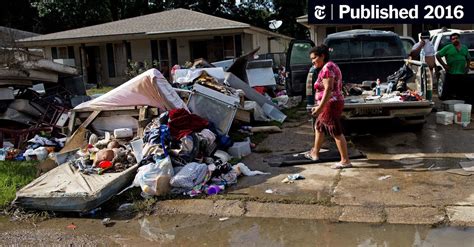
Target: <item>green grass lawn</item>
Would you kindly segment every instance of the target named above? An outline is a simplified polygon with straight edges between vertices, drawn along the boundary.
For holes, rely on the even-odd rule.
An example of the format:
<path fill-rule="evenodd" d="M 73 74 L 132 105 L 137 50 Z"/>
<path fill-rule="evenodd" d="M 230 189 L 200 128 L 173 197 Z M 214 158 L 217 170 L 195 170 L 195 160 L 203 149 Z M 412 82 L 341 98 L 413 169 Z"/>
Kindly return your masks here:
<path fill-rule="evenodd" d="M 0 208 L 3 208 L 8 205 L 11 201 L 15 199 L 16 191 L 30 182 L 35 179 L 36 175 L 36 166 L 37 162 L 29 162 L 7 161 L 0 161 Z"/>
<path fill-rule="evenodd" d="M 97 88 L 92 88 L 87 90 L 86 92 L 88 96 L 90 96 L 96 94 L 104 94 L 110 91 L 116 87 L 110 86 L 103 86 L 103 87 L 99 89 Z"/>

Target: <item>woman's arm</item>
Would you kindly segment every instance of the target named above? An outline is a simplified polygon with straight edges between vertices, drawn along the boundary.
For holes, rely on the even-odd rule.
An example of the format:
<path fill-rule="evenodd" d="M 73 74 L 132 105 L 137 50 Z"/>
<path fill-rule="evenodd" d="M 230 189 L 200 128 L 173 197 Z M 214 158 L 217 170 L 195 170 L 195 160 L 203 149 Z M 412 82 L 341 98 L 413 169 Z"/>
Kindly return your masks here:
<path fill-rule="evenodd" d="M 332 91 L 334 82 L 334 78 L 326 78 L 321 81 L 323 81 L 324 89 L 323 96 L 319 105 L 318 106 L 313 108 L 312 111 L 312 115 L 316 116 L 320 114 L 323 109 L 331 97 L 332 95 Z"/>

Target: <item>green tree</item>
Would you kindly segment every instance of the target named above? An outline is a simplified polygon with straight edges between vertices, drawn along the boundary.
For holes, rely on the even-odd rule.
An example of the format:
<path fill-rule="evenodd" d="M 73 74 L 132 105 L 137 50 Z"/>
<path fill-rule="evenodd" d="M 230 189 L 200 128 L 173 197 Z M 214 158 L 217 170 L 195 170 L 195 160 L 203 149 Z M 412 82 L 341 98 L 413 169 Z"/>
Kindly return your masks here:
<path fill-rule="evenodd" d="M 283 20 L 283 26 L 276 31 L 280 33 L 295 37 L 304 37 L 306 28 L 296 22 L 296 18 L 302 15 L 306 14 L 307 0 L 275 0 L 271 1 L 259 0 L 252 0 L 244 1 L 239 4 L 234 0 L 118 0 L 17 0 L 12 2 L 20 2 L 24 5 L 30 1 L 33 8 L 29 9 L 34 13 L 30 16 L 38 16 L 40 31 L 47 33 L 72 29 L 128 18 L 171 9 L 183 8 L 242 22 L 268 30 L 268 24 L 271 19 L 276 19 Z M 22 5 L 18 3 L 17 9 Z"/>
<path fill-rule="evenodd" d="M 14 0 L 12 1 L 2 1 L 2 6 L 0 9 L 0 26 L 4 26 L 21 30 L 33 32 L 38 32 L 39 23 L 38 22 L 38 14 L 36 9 L 31 6 L 30 0 Z"/>
<path fill-rule="evenodd" d="M 278 32 L 298 39 L 307 38 L 308 34 L 307 28 L 297 22 L 296 19 L 299 17 L 307 14 L 307 0 L 273 0 L 275 11 L 274 15 L 271 16 L 275 19 L 282 20 L 283 22 L 282 26 L 278 30 Z"/>
<path fill-rule="evenodd" d="M 63 0 L 58 0 L 54 1 L 50 0 L 33 0 L 31 5 L 37 9 L 41 25 L 42 30 L 44 33 L 48 33 L 83 27 L 102 23 L 112 21 L 111 14 L 109 8 L 109 2 L 100 0 L 77 0 L 73 1 Z"/>

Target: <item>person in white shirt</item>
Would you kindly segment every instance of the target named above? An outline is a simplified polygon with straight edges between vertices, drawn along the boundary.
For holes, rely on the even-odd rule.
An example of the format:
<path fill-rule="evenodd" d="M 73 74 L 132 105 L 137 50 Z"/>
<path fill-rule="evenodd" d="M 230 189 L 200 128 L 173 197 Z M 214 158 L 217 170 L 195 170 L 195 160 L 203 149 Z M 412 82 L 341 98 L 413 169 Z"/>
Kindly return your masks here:
<path fill-rule="evenodd" d="M 427 31 L 423 31 L 420 36 L 420 41 L 413 46 L 410 55 L 411 59 L 418 60 L 427 64 L 429 68 L 429 70 L 427 90 L 432 92 L 433 83 L 438 77 L 435 71 L 436 63 L 436 59 L 435 55 L 436 55 L 434 47 L 430 40 L 430 33 Z"/>
<path fill-rule="evenodd" d="M 420 62 L 423 58 L 420 57 L 421 54 L 424 53 L 424 61 L 427 63 L 430 68 L 432 72 L 435 67 L 435 52 L 434 47 L 430 40 L 429 41 L 430 35 L 431 34 L 427 31 L 421 33 L 420 37 L 420 41 L 413 46 L 411 51 L 410 53 L 410 57 L 414 60 L 420 60 Z"/>

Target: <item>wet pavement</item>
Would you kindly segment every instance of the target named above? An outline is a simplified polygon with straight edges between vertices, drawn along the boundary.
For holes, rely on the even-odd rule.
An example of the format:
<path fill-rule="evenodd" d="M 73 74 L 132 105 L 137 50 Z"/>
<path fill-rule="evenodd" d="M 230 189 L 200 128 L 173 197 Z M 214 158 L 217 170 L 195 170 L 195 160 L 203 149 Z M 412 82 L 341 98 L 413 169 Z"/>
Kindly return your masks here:
<path fill-rule="evenodd" d="M 393 121 L 352 122 L 349 127 L 354 131 L 348 135 L 349 144 L 365 153 L 367 158 L 352 161 L 354 168 L 339 171 L 330 169 L 331 163 L 318 163 L 285 167 L 271 167 L 265 161 L 284 154 L 308 151 L 311 146 L 313 137 L 310 122 L 304 121 L 294 127 L 284 128 L 282 133 L 272 134 L 250 155 L 245 157 L 244 161 L 250 168 L 272 173 L 271 175 L 241 178 L 236 186 L 231 187 L 227 194 L 218 199 L 234 199 L 262 203 L 274 203 L 324 206 L 332 210 L 321 218 L 346 222 L 382 222 L 404 224 L 421 224 L 474 226 L 474 181 L 469 173 L 463 172 L 459 165 L 459 161 L 468 161 L 465 154 L 474 153 L 474 123 L 465 128 L 457 124 L 445 126 L 437 124 L 434 112 L 428 117 L 427 122 L 422 128 L 402 125 Z M 287 175 L 298 173 L 307 178 L 291 184 L 286 184 L 281 182 Z M 331 149 L 336 147 L 327 141 L 325 147 Z M 293 217 L 289 214 L 281 213 L 280 217 Z M 242 207 L 248 211 L 249 202 Z M 267 151 L 258 153 L 259 149 Z M 371 216 L 367 218 L 367 211 Z"/>
<path fill-rule="evenodd" d="M 138 245 L 183 246 L 195 245 L 230 246 L 282 246 L 293 245 L 342 246 L 473 246 L 474 236 L 474 216 L 474 182 L 472 174 L 463 172 L 459 165 L 459 161 L 467 161 L 466 154 L 474 153 L 474 123 L 464 129 L 459 125 L 439 125 L 435 123 L 435 114 L 431 114 L 426 124 L 419 129 L 385 121 L 351 123 L 351 129 L 356 130 L 347 136 L 349 145 L 365 153 L 367 158 L 352 161 L 355 168 L 341 170 L 330 169 L 331 163 L 319 163 L 281 167 L 271 167 L 265 162 L 270 158 L 287 154 L 307 151 L 311 147 L 313 136 L 310 123 L 305 120 L 286 123 L 282 133 L 272 134 L 262 142 L 252 154 L 244 158 L 243 162 L 252 169 L 272 173 L 268 175 L 240 178 L 237 184 L 227 189 L 225 193 L 208 197 L 157 201 L 153 209 L 155 215 L 142 218 L 134 216 L 123 217 L 111 215 L 112 227 L 104 227 L 99 219 L 75 218 L 56 218 L 35 224 L 10 222 L 5 218 L 0 218 L 0 244 L 81 245 Z M 282 183 L 283 178 L 296 173 L 306 177 L 291 184 Z M 328 141 L 323 147 L 334 150 L 334 144 Z"/>
<path fill-rule="evenodd" d="M 100 219 L 91 219 L 81 218 L 71 219 L 59 218 L 47 220 L 34 225 L 22 223 L 10 223 L 4 218 L 0 218 L 0 245 L 81 246 L 91 246 L 102 245 L 113 246 L 117 245 L 124 246 L 273 246 L 421 246 L 471 246 L 474 241 L 474 228 L 434 228 L 423 225 L 404 225 L 337 223 L 300 219 L 286 219 L 231 217 L 224 218 L 195 215 L 174 215 L 172 216 L 149 216 L 139 219 L 123 220 L 117 220 L 112 217 L 113 226 L 107 227 L 103 226 Z M 75 228 L 67 227 L 74 223 Z"/>

